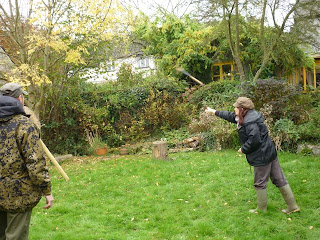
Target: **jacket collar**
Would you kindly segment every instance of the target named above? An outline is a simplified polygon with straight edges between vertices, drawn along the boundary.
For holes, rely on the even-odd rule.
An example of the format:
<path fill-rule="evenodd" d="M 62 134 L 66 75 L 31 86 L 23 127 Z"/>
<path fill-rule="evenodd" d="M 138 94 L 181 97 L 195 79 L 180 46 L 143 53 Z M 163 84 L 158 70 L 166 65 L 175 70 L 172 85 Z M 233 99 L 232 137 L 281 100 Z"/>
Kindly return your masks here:
<path fill-rule="evenodd" d="M 26 115 L 22 105 L 19 100 L 18 100 L 15 98 L 7 96 L 0 96 L 0 119 L 6 118 L 12 116 L 20 114 L 25 115 Z"/>

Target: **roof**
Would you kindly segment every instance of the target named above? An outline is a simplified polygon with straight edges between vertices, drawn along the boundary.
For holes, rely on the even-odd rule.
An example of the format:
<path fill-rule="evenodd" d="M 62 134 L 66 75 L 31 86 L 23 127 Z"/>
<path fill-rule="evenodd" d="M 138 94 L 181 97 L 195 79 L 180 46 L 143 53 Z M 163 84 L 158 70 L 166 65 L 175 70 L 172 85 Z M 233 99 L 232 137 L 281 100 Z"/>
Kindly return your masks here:
<path fill-rule="evenodd" d="M 112 58 L 116 59 L 127 58 L 135 56 L 140 56 L 145 55 L 143 51 L 143 50 L 145 47 L 143 43 L 135 42 L 131 41 L 133 42 L 131 42 L 127 44 L 122 42 L 115 47 L 111 49 L 108 51 L 112 57 Z"/>

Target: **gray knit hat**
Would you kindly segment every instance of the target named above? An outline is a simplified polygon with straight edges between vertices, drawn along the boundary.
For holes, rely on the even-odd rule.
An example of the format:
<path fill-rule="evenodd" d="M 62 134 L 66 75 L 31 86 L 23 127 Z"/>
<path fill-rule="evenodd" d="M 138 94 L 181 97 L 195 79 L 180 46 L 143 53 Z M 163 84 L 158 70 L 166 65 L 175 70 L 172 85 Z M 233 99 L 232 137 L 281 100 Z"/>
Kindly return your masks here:
<path fill-rule="evenodd" d="M 9 96 L 12 97 L 17 98 L 21 95 L 28 95 L 28 93 L 22 89 L 22 87 L 17 83 L 5 83 L 0 89 L 0 94 L 5 96 Z"/>

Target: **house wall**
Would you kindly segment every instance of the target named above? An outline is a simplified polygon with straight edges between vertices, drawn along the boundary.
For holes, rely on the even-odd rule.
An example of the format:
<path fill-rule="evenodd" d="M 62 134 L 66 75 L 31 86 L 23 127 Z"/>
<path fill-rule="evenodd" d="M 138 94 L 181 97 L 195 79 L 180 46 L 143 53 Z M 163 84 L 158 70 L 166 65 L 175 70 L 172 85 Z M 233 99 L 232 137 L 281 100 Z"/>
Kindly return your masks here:
<path fill-rule="evenodd" d="M 145 77 L 149 75 L 156 70 L 156 66 L 153 57 L 149 56 L 148 57 L 142 56 L 132 57 L 118 59 L 106 63 L 102 63 L 100 69 L 87 69 L 83 77 L 88 79 L 87 82 L 96 83 L 104 83 L 110 81 L 116 81 L 120 68 L 124 63 L 132 66 L 133 72 L 138 73 L 143 72 Z"/>

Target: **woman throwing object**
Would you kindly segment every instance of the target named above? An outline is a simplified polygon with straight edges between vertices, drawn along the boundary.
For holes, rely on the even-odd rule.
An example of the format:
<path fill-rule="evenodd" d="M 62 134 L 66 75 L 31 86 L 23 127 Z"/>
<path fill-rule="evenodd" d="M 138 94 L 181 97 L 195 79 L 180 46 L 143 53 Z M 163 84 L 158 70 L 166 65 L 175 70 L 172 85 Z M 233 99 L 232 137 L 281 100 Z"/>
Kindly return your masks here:
<path fill-rule="evenodd" d="M 279 164 L 275 147 L 268 133 L 268 129 L 264 123 L 264 119 L 260 113 L 254 110 L 254 104 L 249 98 L 243 97 L 239 97 L 235 103 L 233 104 L 235 112 L 219 111 L 208 107 L 205 111 L 208 113 L 212 113 L 219 117 L 224 119 L 237 125 L 239 137 L 242 145 L 238 152 L 245 154 L 248 162 L 251 166 L 254 166 L 254 185 L 257 195 L 257 209 L 248 210 L 253 213 L 258 210 L 267 211 L 267 185 L 269 178 L 276 187 L 278 187 L 283 197 L 287 204 L 287 209 L 281 211 L 287 214 L 300 211 L 299 207 L 297 205 L 291 189 L 285 177 Z"/>

